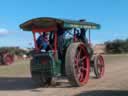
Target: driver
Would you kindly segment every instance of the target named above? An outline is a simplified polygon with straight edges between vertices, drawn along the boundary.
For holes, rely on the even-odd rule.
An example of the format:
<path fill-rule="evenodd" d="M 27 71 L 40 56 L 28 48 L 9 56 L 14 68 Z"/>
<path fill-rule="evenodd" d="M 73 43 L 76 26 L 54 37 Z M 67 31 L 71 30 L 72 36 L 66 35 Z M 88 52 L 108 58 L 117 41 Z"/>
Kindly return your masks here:
<path fill-rule="evenodd" d="M 47 36 L 49 36 L 48 32 L 42 34 L 38 37 L 37 41 L 37 45 L 39 49 L 41 49 L 48 50 L 49 44 L 49 37 Z"/>

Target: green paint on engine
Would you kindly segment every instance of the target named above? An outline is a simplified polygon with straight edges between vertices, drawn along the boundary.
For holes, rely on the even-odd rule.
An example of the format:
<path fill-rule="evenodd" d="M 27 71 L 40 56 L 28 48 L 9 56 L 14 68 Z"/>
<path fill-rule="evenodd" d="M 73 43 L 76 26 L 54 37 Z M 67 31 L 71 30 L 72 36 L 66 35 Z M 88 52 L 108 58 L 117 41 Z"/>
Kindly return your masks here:
<path fill-rule="evenodd" d="M 44 72 L 42 73 L 52 76 L 50 75 L 54 76 L 61 75 L 61 69 L 60 71 L 61 67 L 61 61 L 59 60 L 55 60 L 53 57 L 53 53 L 51 52 L 46 52 L 44 53 L 36 54 L 33 56 L 33 60 L 34 62 L 31 66 L 31 70 L 34 72 Z"/>

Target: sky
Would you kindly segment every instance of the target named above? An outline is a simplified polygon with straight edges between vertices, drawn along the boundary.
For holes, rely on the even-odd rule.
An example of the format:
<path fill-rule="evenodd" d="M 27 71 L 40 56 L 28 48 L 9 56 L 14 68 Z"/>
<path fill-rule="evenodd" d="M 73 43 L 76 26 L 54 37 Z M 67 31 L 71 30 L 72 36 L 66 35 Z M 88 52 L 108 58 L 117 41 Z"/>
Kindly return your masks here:
<path fill-rule="evenodd" d="M 103 42 L 112 40 L 117 39 L 124 39 L 128 38 L 128 0 L 0 0 L 0 47 L 5 46 L 13 46 L 28 47 L 32 47 L 31 43 L 33 43 L 33 38 L 31 32 L 27 32 L 23 31 L 19 28 L 19 24 L 20 24 L 30 19 L 40 17 L 50 17 L 79 20 L 80 19 L 86 19 L 86 21 L 94 22 L 100 24 L 102 29 L 98 30 L 93 30 L 91 31 L 91 35 L 92 43 L 96 44 L 99 43 L 103 43 Z"/>

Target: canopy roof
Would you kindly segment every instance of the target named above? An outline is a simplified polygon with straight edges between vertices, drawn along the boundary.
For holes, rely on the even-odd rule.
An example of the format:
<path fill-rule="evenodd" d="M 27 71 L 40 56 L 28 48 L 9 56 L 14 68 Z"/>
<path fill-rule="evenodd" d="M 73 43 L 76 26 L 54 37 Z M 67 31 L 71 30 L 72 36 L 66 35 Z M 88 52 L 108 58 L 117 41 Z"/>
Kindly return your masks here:
<path fill-rule="evenodd" d="M 38 18 L 32 19 L 27 21 L 22 24 L 20 24 L 20 28 L 24 30 L 25 31 L 32 31 L 32 27 L 35 26 L 39 28 L 45 28 L 52 27 L 57 25 L 61 26 L 61 27 L 66 29 L 69 28 L 80 28 L 95 29 L 99 29 L 100 27 L 100 25 L 95 23 L 89 22 L 84 21 L 86 22 L 82 22 L 74 20 L 60 19 L 48 17 L 40 17 L 42 18 Z"/>

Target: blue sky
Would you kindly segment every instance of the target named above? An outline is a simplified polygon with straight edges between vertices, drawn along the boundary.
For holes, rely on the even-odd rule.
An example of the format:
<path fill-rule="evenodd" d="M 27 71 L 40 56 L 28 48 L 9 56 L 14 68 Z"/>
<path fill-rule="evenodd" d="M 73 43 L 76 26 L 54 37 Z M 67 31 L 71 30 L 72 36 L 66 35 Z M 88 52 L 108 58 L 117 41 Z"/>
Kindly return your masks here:
<path fill-rule="evenodd" d="M 0 47 L 3 46 L 16 46 L 25 47 L 32 46 L 28 44 L 33 42 L 31 32 L 24 32 L 19 28 L 19 24 L 23 22 L 32 18 L 41 17 L 53 17 L 69 19 L 73 19 L 77 20 L 83 18 L 89 21 L 95 22 L 101 24 L 101 29 L 99 30 L 93 30 L 91 35 L 92 41 L 92 43 L 102 43 L 105 41 L 116 39 L 124 39 L 128 37 L 128 0 L 0 0 Z"/>

